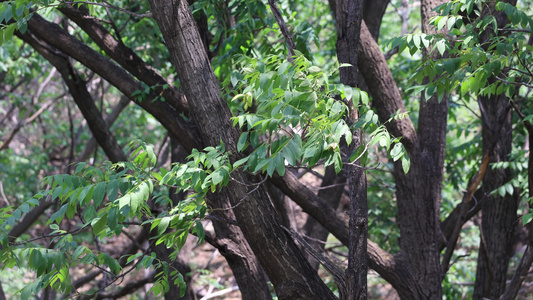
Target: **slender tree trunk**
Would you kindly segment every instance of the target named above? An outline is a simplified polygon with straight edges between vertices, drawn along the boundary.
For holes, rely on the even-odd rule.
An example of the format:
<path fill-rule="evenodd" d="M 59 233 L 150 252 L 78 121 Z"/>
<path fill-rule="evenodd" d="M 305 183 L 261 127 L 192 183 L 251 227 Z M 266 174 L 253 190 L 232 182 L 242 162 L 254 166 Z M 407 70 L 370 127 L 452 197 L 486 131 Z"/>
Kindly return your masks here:
<path fill-rule="evenodd" d="M 350 165 L 346 166 L 350 192 L 349 250 L 348 267 L 346 271 L 346 299 L 367 299 L 367 274 L 368 270 L 367 255 L 368 218 L 366 173 L 359 160 Z M 359 51 L 363 4 L 362 0 L 350 1 L 341 0 L 336 2 L 337 36 L 337 56 L 340 63 L 347 63 L 352 65 L 340 69 L 340 79 L 343 84 L 354 87 L 358 87 L 358 72 L 357 67 Z M 362 145 L 362 133 L 360 129 L 353 132 L 353 144 L 348 148 L 351 153 L 358 147 Z M 358 110 L 350 103 L 350 123 L 358 118 Z"/>
<path fill-rule="evenodd" d="M 279 225 L 274 209 L 269 203 L 263 186 L 257 186 L 258 179 L 242 171 L 236 170 L 232 174 L 236 181 L 232 181 L 219 194 L 219 199 L 230 200 L 239 226 L 274 286 L 279 299 L 332 299 L 336 298 L 311 267 L 292 239 Z M 215 146 L 223 142 L 227 151 L 231 153 L 230 159 L 232 162 L 242 157 L 237 151 L 236 143 L 240 133 L 232 126 L 230 119 L 231 114 L 227 105 L 220 97 L 220 90 L 186 1 L 170 0 L 166 1 L 150 1 L 154 17 L 161 29 L 175 67 L 179 71 L 178 76 L 190 105 L 192 117 L 196 120 L 205 145 Z M 249 187 L 238 182 L 251 183 Z"/>
<path fill-rule="evenodd" d="M 1 282 L 0 283 L 0 300 L 6 300 L 6 298 Z"/>

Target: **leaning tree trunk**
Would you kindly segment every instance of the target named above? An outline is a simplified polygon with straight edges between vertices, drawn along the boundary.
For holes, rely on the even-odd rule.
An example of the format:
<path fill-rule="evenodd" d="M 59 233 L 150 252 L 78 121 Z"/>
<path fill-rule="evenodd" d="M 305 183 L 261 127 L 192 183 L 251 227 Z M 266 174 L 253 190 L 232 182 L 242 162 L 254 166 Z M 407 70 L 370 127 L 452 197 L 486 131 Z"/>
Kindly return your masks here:
<path fill-rule="evenodd" d="M 279 225 L 274 209 L 268 201 L 263 186 L 254 185 L 259 179 L 238 169 L 231 173 L 236 180 L 231 180 L 227 187 L 220 192 L 219 199 L 230 199 L 237 221 L 247 240 L 273 284 L 279 299 L 332 299 L 336 298 L 305 259 L 292 239 Z M 220 97 L 220 89 L 203 46 L 187 2 L 178 0 L 156 1 L 150 1 L 155 19 L 161 30 L 169 51 L 185 94 L 190 104 L 192 117 L 196 120 L 205 145 L 217 146 L 222 140 L 227 151 L 231 153 L 230 160 L 234 161 L 242 157 L 237 150 L 236 143 L 240 133 L 232 126 L 230 119 L 231 113 L 227 105 Z M 240 184 L 240 182 L 253 184 L 250 186 Z"/>

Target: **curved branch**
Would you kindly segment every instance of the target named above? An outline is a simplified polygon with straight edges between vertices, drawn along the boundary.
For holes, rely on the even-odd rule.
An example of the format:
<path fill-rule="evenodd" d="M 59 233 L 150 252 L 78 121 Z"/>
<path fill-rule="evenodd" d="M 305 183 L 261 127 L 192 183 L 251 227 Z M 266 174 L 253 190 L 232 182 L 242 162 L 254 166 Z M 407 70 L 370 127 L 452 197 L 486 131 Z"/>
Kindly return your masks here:
<path fill-rule="evenodd" d="M 103 149 L 110 160 L 114 163 L 121 161 L 126 161 L 127 157 L 118 144 L 114 136 L 108 128 L 106 123 L 102 117 L 100 112 L 87 89 L 85 83 L 75 70 L 69 61 L 64 55 L 60 55 L 50 47 L 44 47 L 42 42 L 38 41 L 35 37 L 28 34 L 18 36 L 29 44 L 53 65 L 60 73 L 68 88 L 70 93 L 83 115 L 93 135 Z"/>
<path fill-rule="evenodd" d="M 288 172 L 282 177 L 275 175 L 268 179 L 303 209 L 307 213 L 319 222 L 340 241 L 345 245 L 348 245 L 349 239 L 348 229 L 342 221 L 337 216 L 334 210 L 324 201 L 316 195 L 297 179 L 294 174 Z M 419 287 L 415 282 L 410 272 L 402 261 L 400 256 L 394 256 L 382 249 L 375 243 L 367 239 L 367 251 L 369 267 L 376 271 L 396 289 L 400 295 L 404 295 L 407 300 L 410 296 L 417 293 L 413 291 Z"/>
<path fill-rule="evenodd" d="M 78 61 L 102 77 L 119 90 L 130 99 L 134 99 L 135 92 L 143 90 L 143 86 L 123 69 L 72 36 L 67 32 L 56 24 L 47 21 L 37 14 L 34 14 L 32 18 L 28 21 L 28 30 L 25 34 L 33 33 L 37 37 L 45 42 Z M 183 146 L 187 149 L 198 148 L 199 135 L 196 128 L 191 124 L 180 117 L 178 112 L 169 103 L 158 101 L 153 101 L 158 95 L 152 92 L 148 96 L 144 101 L 135 102 L 140 106 L 155 117 L 172 135 L 179 139 Z"/>
<path fill-rule="evenodd" d="M 122 41 L 116 39 L 108 30 L 94 19 L 90 18 L 87 12 L 83 10 L 74 8 L 72 5 L 65 5 L 58 8 L 63 14 L 78 25 L 82 30 L 86 32 L 89 36 L 107 55 L 135 77 L 144 82 L 149 86 L 155 87 L 155 93 L 163 95 L 166 101 L 170 101 L 179 113 L 188 113 L 189 108 L 185 96 L 165 78 L 138 56 L 133 50 L 122 43 Z"/>
<path fill-rule="evenodd" d="M 413 151 L 417 143 L 417 135 L 413 124 L 409 118 L 397 119 L 393 119 L 389 122 L 387 122 L 396 112 L 405 113 L 406 111 L 402 97 L 382 52 L 370 33 L 364 21 L 363 20 L 361 28 L 360 41 L 361 44 L 358 62 L 359 68 L 373 98 L 372 105 L 378 115 L 381 122 L 384 123 L 389 132 L 396 137 L 402 137 L 402 142 L 410 155 Z"/>

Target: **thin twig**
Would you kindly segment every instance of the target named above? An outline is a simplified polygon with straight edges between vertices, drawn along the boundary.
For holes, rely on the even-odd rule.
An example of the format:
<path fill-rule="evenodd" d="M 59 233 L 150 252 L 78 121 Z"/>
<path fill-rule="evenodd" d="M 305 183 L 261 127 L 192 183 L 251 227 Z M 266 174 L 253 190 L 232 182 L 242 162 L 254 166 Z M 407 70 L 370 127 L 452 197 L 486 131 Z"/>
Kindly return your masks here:
<path fill-rule="evenodd" d="M 1 181 L 0 182 L 0 192 L 5 203 L 7 207 L 8 206 L 10 205 L 10 204 L 5 194 L 3 189 L 3 185 Z"/>
<path fill-rule="evenodd" d="M 511 82 L 504 79 L 498 76 L 494 76 L 497 77 L 495 78 L 505 83 L 517 86 L 523 86 L 531 88 L 533 88 L 533 85 L 523 82 Z"/>
<path fill-rule="evenodd" d="M 214 208 L 210 210 L 212 211 L 226 211 L 231 210 L 237 207 L 243 203 L 248 197 L 251 194 L 257 190 L 258 190 L 262 183 L 263 184 L 268 178 L 268 176 L 264 176 L 266 177 L 259 182 L 260 183 L 255 183 L 256 187 L 250 191 L 246 192 L 246 195 L 242 198 L 234 205 L 227 208 Z M 236 180 L 234 180 L 237 182 L 240 182 Z"/>
<path fill-rule="evenodd" d="M 276 0 L 268 0 L 268 2 L 270 6 L 274 16 L 280 28 L 281 32 L 284 36 L 288 47 L 289 55 L 288 59 L 290 63 L 294 62 L 294 58 L 295 54 L 294 50 L 296 47 L 292 37 L 288 28 L 275 1 Z"/>
<path fill-rule="evenodd" d="M 498 31 L 513 32 L 517 32 L 532 33 L 532 31 L 527 29 L 518 29 L 502 28 L 498 28 Z"/>
<path fill-rule="evenodd" d="M 127 14 L 135 17 L 142 18 L 149 17 L 149 18 L 153 17 L 152 13 L 151 12 L 142 14 L 140 14 L 127 10 L 123 8 L 106 3 L 101 3 L 86 1 L 77 1 L 69 2 L 71 1 L 67 1 L 57 4 L 50 4 L 49 7 L 57 6 L 61 6 L 67 4 L 73 5 L 76 4 L 82 4 L 100 6 L 102 7 L 114 9 Z"/>
<path fill-rule="evenodd" d="M 15 243 L 13 242 L 9 244 L 12 246 L 18 246 L 27 244 L 37 240 L 48 238 L 49 238 L 59 237 L 71 234 L 69 235 L 75 235 L 80 233 L 87 227 L 81 227 L 69 232 L 68 232 L 52 234 L 48 235 L 44 235 L 33 238 L 30 239 L 25 241 Z"/>

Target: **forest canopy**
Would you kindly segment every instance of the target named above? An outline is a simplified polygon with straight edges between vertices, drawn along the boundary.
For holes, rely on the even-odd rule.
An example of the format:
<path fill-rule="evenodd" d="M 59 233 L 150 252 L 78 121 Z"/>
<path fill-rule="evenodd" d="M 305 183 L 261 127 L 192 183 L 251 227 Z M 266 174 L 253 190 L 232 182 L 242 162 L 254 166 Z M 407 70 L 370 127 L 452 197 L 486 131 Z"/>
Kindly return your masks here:
<path fill-rule="evenodd" d="M 533 129 L 533 4 L 530 0 L 418 0 L 311 0 L 251 0 L 45 1 L 9 0 L 0 2 L 0 299 L 121 299 L 527 299 L 532 296 L 533 260 L 533 199 L 528 193 L 533 184 L 533 158 L 530 154 Z"/>

